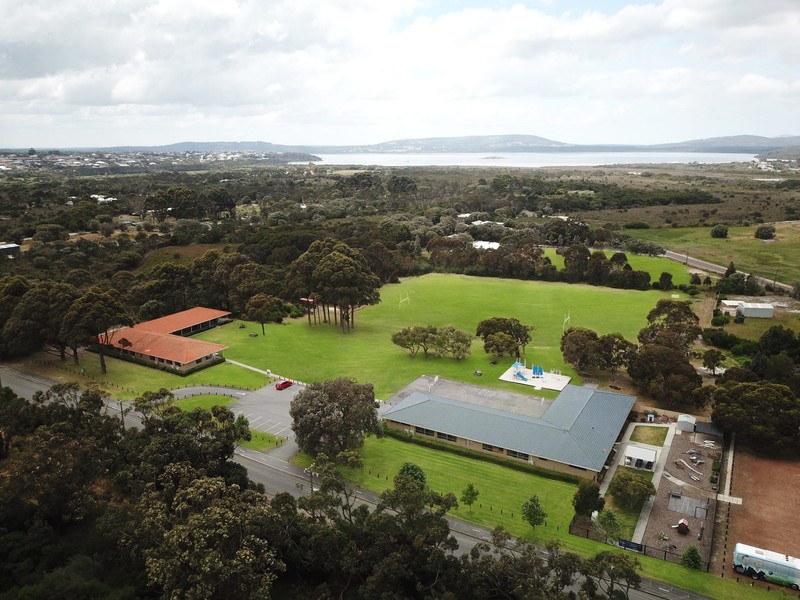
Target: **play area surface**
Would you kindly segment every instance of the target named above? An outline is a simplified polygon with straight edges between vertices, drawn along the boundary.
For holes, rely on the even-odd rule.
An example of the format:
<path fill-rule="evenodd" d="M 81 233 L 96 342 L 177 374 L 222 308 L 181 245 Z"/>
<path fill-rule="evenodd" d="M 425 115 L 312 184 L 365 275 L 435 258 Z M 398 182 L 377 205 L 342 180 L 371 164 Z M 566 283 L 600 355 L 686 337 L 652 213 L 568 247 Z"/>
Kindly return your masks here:
<path fill-rule="evenodd" d="M 558 391 L 562 391 L 570 381 L 571 377 L 562 374 L 555 370 L 550 372 L 546 371 L 540 365 L 532 365 L 529 367 L 522 363 L 517 361 L 499 377 L 500 380 L 530 386 L 537 390 L 546 389 Z"/>

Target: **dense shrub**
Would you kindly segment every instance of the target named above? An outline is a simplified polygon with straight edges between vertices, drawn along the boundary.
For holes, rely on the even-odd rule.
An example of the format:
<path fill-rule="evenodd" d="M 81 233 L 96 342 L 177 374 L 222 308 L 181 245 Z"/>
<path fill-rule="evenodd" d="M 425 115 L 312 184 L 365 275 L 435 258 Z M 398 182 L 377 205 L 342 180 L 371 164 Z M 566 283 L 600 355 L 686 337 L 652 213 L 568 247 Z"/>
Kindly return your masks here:
<path fill-rule="evenodd" d="M 723 314 L 712 317 L 711 325 L 715 327 L 721 327 L 730 323 L 730 317 L 726 315 Z"/>
<path fill-rule="evenodd" d="M 776 230 L 774 226 L 768 225 L 762 225 L 757 227 L 754 234 L 755 238 L 765 240 L 774 239 Z"/>
<path fill-rule="evenodd" d="M 711 228 L 711 238 L 727 238 L 728 234 L 728 227 L 722 224 L 718 224 Z"/>
<path fill-rule="evenodd" d="M 725 331 L 721 329 L 707 328 L 703 330 L 702 336 L 705 342 L 713 346 L 724 349 L 731 349 L 743 340 L 734 334 Z"/>

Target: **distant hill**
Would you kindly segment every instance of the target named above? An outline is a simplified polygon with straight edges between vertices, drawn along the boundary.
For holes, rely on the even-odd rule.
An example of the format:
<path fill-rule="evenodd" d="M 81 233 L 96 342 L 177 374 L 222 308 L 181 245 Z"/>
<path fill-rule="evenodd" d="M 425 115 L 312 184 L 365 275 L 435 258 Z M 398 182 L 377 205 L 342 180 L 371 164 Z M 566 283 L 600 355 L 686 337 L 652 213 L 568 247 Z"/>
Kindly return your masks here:
<path fill-rule="evenodd" d="M 409 152 L 413 153 L 426 152 L 480 152 L 503 151 L 501 152 L 550 150 L 571 146 L 569 144 L 531 135 L 496 135 L 492 136 L 471 136 L 426 138 L 395 140 L 366 146 L 354 147 L 349 151 L 362 152 Z"/>
<path fill-rule="evenodd" d="M 309 155 L 340 153 L 439 153 L 458 152 L 462 153 L 479 152 L 646 152 L 650 151 L 739 153 L 759 154 L 800 145 L 800 136 L 771 137 L 744 135 L 691 140 L 682 142 L 650 145 L 594 144 L 589 145 L 571 144 L 531 135 L 489 135 L 481 136 L 439 137 L 395 140 L 368 145 L 285 145 L 259 141 L 207 142 L 183 142 L 160 146 L 126 146 L 106 148 L 71 148 L 76 151 L 128 152 L 227 152 L 284 153 L 292 154 L 290 161 L 315 160 Z"/>
<path fill-rule="evenodd" d="M 768 137 L 749 135 L 740 135 L 693 140 L 671 144 L 662 144 L 650 147 L 661 150 L 669 150 L 693 152 L 731 152 L 754 153 L 766 152 L 783 148 L 800 145 L 800 136 Z"/>

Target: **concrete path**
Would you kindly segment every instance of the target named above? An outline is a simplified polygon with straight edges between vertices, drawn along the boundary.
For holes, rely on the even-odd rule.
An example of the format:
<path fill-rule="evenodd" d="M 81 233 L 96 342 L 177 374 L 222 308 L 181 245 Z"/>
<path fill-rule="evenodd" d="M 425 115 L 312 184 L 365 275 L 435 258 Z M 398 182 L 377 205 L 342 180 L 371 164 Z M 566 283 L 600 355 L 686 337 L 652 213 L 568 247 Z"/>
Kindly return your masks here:
<path fill-rule="evenodd" d="M 238 366 L 257 372 L 264 375 L 270 376 L 273 374 L 269 371 L 262 370 L 246 364 L 226 358 L 226 362 Z"/>
<path fill-rule="evenodd" d="M 724 496 L 730 496 L 732 483 L 732 475 L 736 433 L 734 432 L 731 436 L 730 446 L 727 454 L 726 467 L 726 479 L 724 489 Z"/>
<path fill-rule="evenodd" d="M 656 423 L 630 423 L 617 449 L 614 462 L 605 476 L 599 492 L 604 496 L 618 466 L 624 461 L 625 451 L 629 445 L 650 449 L 654 449 L 659 453 L 654 468 L 652 482 L 657 491 L 665 466 L 676 428 L 675 422 L 668 425 Z M 659 447 L 630 441 L 630 436 L 636 426 L 668 427 L 668 432 L 663 446 Z M 652 508 L 655 496 L 644 503 L 631 541 L 641 543 Z"/>

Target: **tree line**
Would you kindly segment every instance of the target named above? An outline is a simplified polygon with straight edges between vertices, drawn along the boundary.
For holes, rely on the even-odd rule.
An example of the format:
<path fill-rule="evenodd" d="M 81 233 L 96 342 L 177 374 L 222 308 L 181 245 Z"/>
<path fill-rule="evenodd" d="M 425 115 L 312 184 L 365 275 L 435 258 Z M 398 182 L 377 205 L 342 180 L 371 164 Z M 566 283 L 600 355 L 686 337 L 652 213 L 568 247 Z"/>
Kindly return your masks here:
<path fill-rule="evenodd" d="M 568 588 L 577 584 L 585 598 L 616 598 L 639 586 L 638 561 L 625 553 L 606 551 L 585 560 L 550 543 L 545 554 L 500 530 L 461 558 L 445 515 L 458 504 L 454 495 L 431 490 L 420 478 L 401 471 L 373 509 L 357 502 L 351 489 L 344 483 L 340 470 L 359 465 L 353 454 L 316 455 L 317 484 L 297 498 L 285 492 L 268 499 L 259 486 L 250 481 L 244 468 L 230 460 L 237 444 L 250 436 L 246 419 L 220 407 L 179 411 L 168 391 L 148 392 L 133 402 L 143 425 L 125 428 L 119 419 L 105 414 L 106 395 L 100 390 L 79 390 L 75 384 L 62 384 L 28 402 L 4 387 L 0 392 L 0 555 L 0 597 L 208 598 L 229 600 L 283 596 L 309 598 L 350 597 L 379 598 L 442 598 L 446 597 L 552 599 L 576 597 Z"/>
<path fill-rule="evenodd" d="M 736 432 L 740 441 L 760 451 L 778 454 L 800 454 L 800 377 L 796 368 L 800 362 L 800 335 L 781 325 L 772 326 L 755 342 L 742 339 L 719 328 L 702 329 L 688 302 L 661 299 L 648 315 L 648 325 L 638 332 L 638 346 L 617 334 L 600 335 L 586 328 L 570 328 L 562 335 L 561 348 L 564 360 L 581 372 L 606 371 L 612 375 L 623 368 L 639 389 L 664 404 L 666 408 L 712 406 L 712 420 L 724 430 Z M 702 385 L 702 378 L 691 361 L 691 348 L 700 334 L 707 343 L 750 358 L 741 366 L 728 367 L 716 380 L 714 385 Z M 725 359 L 725 354 L 715 347 L 696 354 L 712 375 Z"/>

